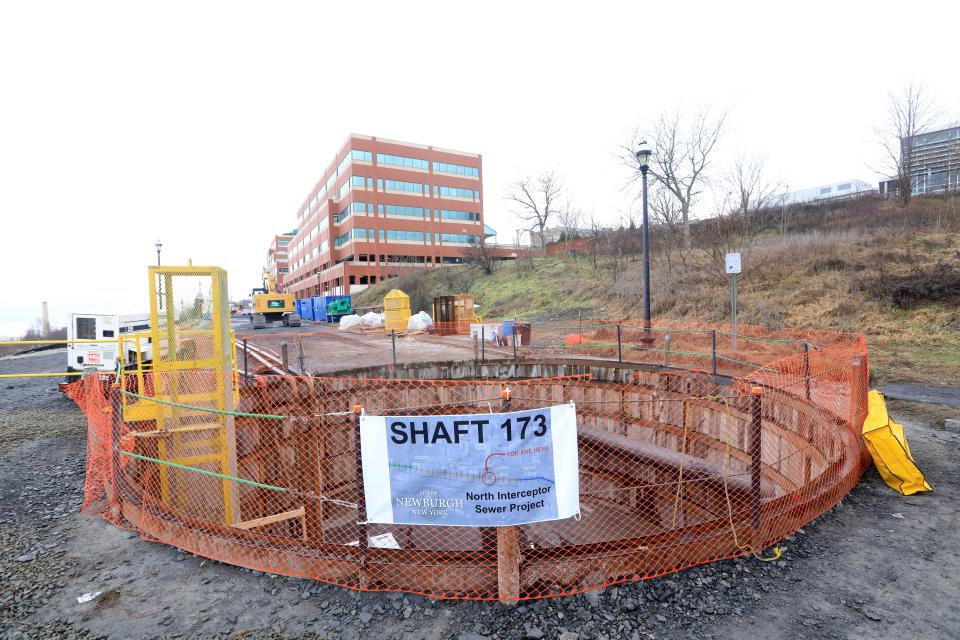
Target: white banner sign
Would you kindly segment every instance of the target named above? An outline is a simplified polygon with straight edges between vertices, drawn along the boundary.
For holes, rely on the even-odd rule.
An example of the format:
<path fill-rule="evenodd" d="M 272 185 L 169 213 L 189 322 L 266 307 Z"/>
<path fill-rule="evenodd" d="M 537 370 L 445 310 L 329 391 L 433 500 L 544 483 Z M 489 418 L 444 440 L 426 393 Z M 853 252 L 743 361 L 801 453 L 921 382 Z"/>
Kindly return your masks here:
<path fill-rule="evenodd" d="M 394 524 L 459 526 L 505 526 L 573 517 L 579 512 L 579 486 L 576 411 L 573 403 L 538 409 L 505 413 L 432 416 L 361 416 L 360 429 L 367 522 Z"/>

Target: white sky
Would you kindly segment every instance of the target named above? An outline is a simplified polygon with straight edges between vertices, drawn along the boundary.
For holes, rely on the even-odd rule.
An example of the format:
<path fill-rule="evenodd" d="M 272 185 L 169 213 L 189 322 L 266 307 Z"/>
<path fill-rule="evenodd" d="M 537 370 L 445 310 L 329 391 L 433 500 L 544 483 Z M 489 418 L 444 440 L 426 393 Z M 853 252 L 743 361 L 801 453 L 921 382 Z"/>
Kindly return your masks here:
<path fill-rule="evenodd" d="M 146 266 L 155 260 L 154 241 L 161 237 L 164 263 L 214 264 L 228 269 L 231 294 L 239 298 L 257 284 L 271 236 L 295 227 L 296 209 L 350 131 L 483 153 L 486 221 L 508 242 L 515 226 L 502 196 L 517 174 L 553 168 L 563 176 L 574 202 L 612 224 L 633 198 L 621 188 L 627 176 L 614 155 L 633 130 L 664 108 L 712 106 L 730 113 L 724 153 L 762 154 L 769 170 L 795 189 L 856 177 L 875 183 L 879 155 L 873 128 L 884 120 L 888 93 L 916 78 L 950 110 L 960 104 L 956 48 L 960 2 L 902 2 L 663 3 L 447 2 L 178 3 L 6 2 L 0 7 L 0 264 L 0 335 L 18 333 L 40 313 L 40 301 L 49 300 L 55 322 L 71 311 L 147 309 Z"/>

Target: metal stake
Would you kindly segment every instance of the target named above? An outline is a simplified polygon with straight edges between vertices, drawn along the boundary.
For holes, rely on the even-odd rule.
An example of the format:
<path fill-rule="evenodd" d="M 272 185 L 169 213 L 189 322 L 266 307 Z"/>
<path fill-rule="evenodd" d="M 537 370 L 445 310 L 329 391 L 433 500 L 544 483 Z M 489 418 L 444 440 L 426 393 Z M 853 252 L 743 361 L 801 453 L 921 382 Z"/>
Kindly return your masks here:
<path fill-rule="evenodd" d="M 395 370 L 397 366 L 396 340 L 396 329 L 391 330 L 392 354 L 393 366 Z"/>
<path fill-rule="evenodd" d="M 716 330 L 711 330 L 712 356 L 712 375 L 717 376 L 717 363 Z"/>
<path fill-rule="evenodd" d="M 749 449 L 751 464 L 751 478 L 750 507 L 754 539 L 756 544 L 759 531 L 760 521 L 762 462 L 762 402 L 763 389 L 759 386 L 751 387 L 750 404 L 750 432 Z"/>
<path fill-rule="evenodd" d="M 621 328 L 621 324 L 617 323 L 616 327 L 617 331 L 617 344 L 618 362 L 623 363 L 622 354 L 622 347 Z"/>

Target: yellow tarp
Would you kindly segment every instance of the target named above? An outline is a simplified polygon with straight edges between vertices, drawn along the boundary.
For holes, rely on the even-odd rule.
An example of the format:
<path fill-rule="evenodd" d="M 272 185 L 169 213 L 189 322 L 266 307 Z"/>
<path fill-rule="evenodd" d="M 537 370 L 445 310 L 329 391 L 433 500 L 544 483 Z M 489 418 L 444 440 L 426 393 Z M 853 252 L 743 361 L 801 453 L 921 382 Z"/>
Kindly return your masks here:
<path fill-rule="evenodd" d="M 882 478 L 888 486 L 904 495 L 911 495 L 919 492 L 932 491 L 932 488 L 926 481 L 922 473 L 915 464 L 901 425 L 889 419 L 883 395 L 879 391 L 871 390 L 868 395 L 868 415 L 863 425 L 862 434 L 878 470 Z"/>

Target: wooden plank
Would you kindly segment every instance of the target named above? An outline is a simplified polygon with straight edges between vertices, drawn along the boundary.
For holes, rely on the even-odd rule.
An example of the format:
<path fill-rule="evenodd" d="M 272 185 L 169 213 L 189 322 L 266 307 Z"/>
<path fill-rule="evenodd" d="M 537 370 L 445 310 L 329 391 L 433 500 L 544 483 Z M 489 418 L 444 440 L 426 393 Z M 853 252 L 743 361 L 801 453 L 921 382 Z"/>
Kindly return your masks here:
<path fill-rule="evenodd" d="M 202 424 L 190 425 L 163 430 L 139 431 L 133 431 L 132 433 L 135 437 L 144 438 L 148 438 L 167 437 L 176 434 L 203 432 L 201 431 L 222 429 L 224 425 L 217 423 L 204 423 Z"/>
<path fill-rule="evenodd" d="M 305 513 L 304 506 L 299 508 L 242 522 L 231 525 L 237 528 L 245 530 L 273 524 L 295 518 L 303 518 Z"/>

